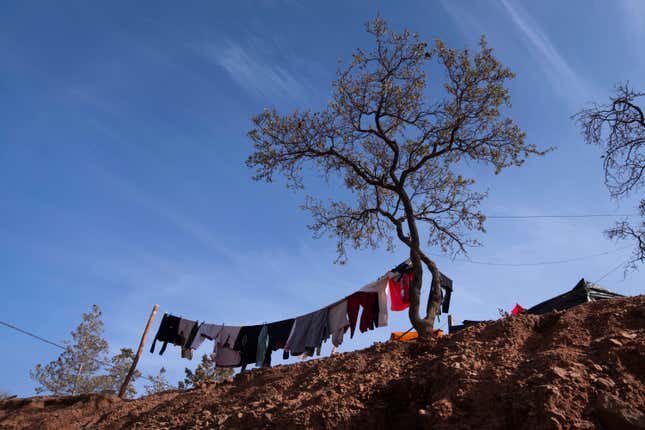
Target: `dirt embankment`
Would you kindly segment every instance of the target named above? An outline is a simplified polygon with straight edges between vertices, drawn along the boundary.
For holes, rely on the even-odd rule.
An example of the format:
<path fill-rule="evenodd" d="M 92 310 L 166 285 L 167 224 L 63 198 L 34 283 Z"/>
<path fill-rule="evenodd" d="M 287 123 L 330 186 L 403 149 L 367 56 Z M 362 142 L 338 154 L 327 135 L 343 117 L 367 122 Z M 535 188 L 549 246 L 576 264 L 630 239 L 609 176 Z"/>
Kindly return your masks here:
<path fill-rule="evenodd" d="M 539 316 L 518 316 L 478 325 L 439 340 L 404 343 L 380 343 L 362 351 L 341 354 L 325 359 L 243 373 L 231 381 L 211 384 L 187 391 L 173 391 L 123 402 L 114 396 L 94 395 L 16 399 L 0 403 L 0 429 L 171 429 L 231 428 L 236 429 L 278 428 L 404 429 L 417 428 L 440 429 L 556 429 L 560 428 L 645 429 L 645 296 L 584 304 L 568 311 Z"/>

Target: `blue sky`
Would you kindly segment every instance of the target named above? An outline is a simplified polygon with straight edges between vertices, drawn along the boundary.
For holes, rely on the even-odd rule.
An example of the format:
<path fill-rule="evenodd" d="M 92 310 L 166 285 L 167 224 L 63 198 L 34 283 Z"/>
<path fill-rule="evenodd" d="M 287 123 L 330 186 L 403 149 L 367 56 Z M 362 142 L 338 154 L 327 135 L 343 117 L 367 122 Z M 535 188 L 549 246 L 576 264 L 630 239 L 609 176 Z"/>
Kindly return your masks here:
<path fill-rule="evenodd" d="M 299 207 L 304 197 L 277 184 L 254 183 L 244 161 L 251 151 L 249 118 L 265 109 L 321 108 L 327 101 L 338 60 L 371 43 L 362 25 L 378 12 L 396 29 L 410 28 L 426 39 L 442 38 L 450 47 L 474 47 L 481 33 L 486 35 L 497 56 L 518 75 L 510 85 L 513 104 L 511 114 L 534 144 L 559 147 L 555 152 L 497 176 L 484 170 L 474 172 L 479 187 L 490 194 L 483 207 L 486 215 L 635 213 L 636 199 L 612 202 L 603 184 L 599 149 L 585 145 L 570 116 L 591 101 L 605 101 L 616 83 L 629 80 L 637 88 L 644 89 L 645 3 L 636 0 L 611 2 L 446 1 L 374 2 L 275 1 L 229 3 L 211 2 L 175 3 L 4 2 L 0 9 L 0 283 L 4 297 L 0 304 L 0 318 L 56 341 L 64 340 L 94 302 L 104 309 L 107 338 L 113 348 L 135 347 L 153 303 L 165 311 L 215 323 L 248 324 L 276 320 L 314 310 L 369 282 L 406 257 L 405 249 L 352 252 L 347 266 L 334 266 L 334 242 L 313 239 L 306 226 L 311 220 Z M 499 307 L 509 310 L 518 302 L 527 307 L 572 287 L 582 277 L 594 281 L 628 258 L 624 243 L 612 243 L 601 235 L 611 218 L 570 219 L 489 220 L 482 247 L 470 251 L 472 260 L 515 264 L 593 256 L 565 264 L 509 267 L 474 264 L 438 256 L 439 268 L 456 282 L 451 311 L 457 320 L 495 318 Z M 0 390 L 31 396 L 34 387 L 27 370 L 57 357 L 57 349 L 0 326 L 4 354 L 0 355 Z M 163 356 L 144 354 L 139 369 L 150 373 L 165 365 L 173 382 L 181 377 L 185 366 L 195 366 L 172 348 Z M 391 326 L 345 342 L 341 350 L 359 349 L 410 327 L 405 312 L 390 315 Z M 634 272 L 624 279 L 620 269 L 603 278 L 601 284 L 623 294 L 642 294 L 645 272 Z M 315 182 L 311 193 L 334 192 Z"/>

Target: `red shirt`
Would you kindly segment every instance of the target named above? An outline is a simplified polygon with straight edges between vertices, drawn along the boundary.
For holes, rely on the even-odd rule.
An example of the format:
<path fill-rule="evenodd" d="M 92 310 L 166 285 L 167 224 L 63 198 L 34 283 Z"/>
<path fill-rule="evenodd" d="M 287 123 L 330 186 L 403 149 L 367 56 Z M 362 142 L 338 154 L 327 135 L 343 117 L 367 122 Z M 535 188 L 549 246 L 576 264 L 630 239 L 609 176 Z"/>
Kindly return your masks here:
<path fill-rule="evenodd" d="M 394 311 L 401 311 L 407 309 L 410 303 L 410 286 L 414 276 L 413 272 L 409 272 L 401 276 L 400 282 L 396 282 L 394 279 L 390 279 L 388 285 L 390 290 L 391 310 Z"/>

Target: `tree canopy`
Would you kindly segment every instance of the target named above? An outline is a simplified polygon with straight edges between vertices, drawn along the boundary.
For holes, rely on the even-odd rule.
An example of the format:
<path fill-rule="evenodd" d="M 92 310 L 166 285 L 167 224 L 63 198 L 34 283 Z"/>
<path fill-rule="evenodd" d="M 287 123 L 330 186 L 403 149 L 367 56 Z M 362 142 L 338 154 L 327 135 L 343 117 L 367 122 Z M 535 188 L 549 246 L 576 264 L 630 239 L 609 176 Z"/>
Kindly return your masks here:
<path fill-rule="evenodd" d="M 440 274 L 434 261 L 428 257 L 427 247 L 437 247 L 446 252 L 466 252 L 467 248 L 478 243 L 468 232 L 484 231 L 485 217 L 478 208 L 487 193 L 473 189 L 474 179 L 468 176 L 468 162 L 489 165 L 496 174 L 508 167 L 522 165 L 528 156 L 545 154 L 534 145 L 525 142 L 525 135 L 502 110 L 510 106 L 510 96 L 505 83 L 515 75 L 496 59 L 482 36 L 477 53 L 449 48 L 439 39 L 431 46 L 409 31 L 391 32 L 379 16 L 365 26 L 376 42 L 370 51 L 356 50 L 349 65 L 339 68 L 328 106 L 320 111 L 302 110 L 281 114 L 272 108 L 253 118 L 254 127 L 248 134 L 255 148 L 246 163 L 256 171 L 253 179 L 271 182 L 277 174 L 286 178 L 288 188 L 303 189 L 305 169 L 312 167 L 330 181 L 341 180 L 352 197 L 326 201 L 307 195 L 304 207 L 312 214 L 314 221 L 310 227 L 316 236 L 329 234 L 337 239 L 338 261 L 345 262 L 348 244 L 357 249 L 384 245 L 391 250 L 397 241 L 408 247 L 415 275 L 411 293 L 410 320 L 421 335 L 430 334 L 441 299 Z M 425 319 L 419 316 L 419 300 L 424 262 L 432 275 L 431 295 Z M 429 75 L 437 80 L 430 87 Z M 422 233 L 419 223 L 427 227 Z"/>

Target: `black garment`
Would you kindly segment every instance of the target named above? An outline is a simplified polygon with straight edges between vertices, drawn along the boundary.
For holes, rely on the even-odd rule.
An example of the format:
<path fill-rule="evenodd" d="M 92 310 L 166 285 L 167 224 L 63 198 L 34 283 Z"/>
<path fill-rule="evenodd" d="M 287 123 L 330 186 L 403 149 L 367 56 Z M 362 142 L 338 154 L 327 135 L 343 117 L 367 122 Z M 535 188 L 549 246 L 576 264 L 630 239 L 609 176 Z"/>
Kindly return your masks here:
<path fill-rule="evenodd" d="M 271 364 L 271 356 L 272 352 L 282 348 L 285 346 L 294 323 L 295 319 L 289 319 L 281 321 L 274 322 L 267 325 L 268 333 L 268 344 L 263 364 L 268 368 Z"/>
<path fill-rule="evenodd" d="M 449 311 L 451 295 L 453 290 L 453 281 L 442 273 L 441 274 L 441 286 L 444 291 L 445 289 L 445 295 L 442 300 L 442 306 L 441 311 L 444 313 L 448 313 Z"/>
<path fill-rule="evenodd" d="M 405 261 L 396 266 L 395 268 L 391 269 L 391 273 L 392 272 L 398 275 L 394 278 L 393 278 L 396 282 L 400 282 L 401 276 L 406 273 L 412 271 L 412 264 L 410 260 L 409 259 Z"/>
<path fill-rule="evenodd" d="M 164 314 L 160 325 L 149 352 L 154 353 L 156 341 L 164 342 L 159 353 L 160 356 L 164 353 L 168 343 L 172 343 L 174 345 L 182 345 L 182 339 L 178 332 L 179 326 L 180 318 L 169 314 Z"/>
<path fill-rule="evenodd" d="M 240 352 L 242 371 L 244 371 L 249 363 L 255 363 L 256 359 L 259 336 L 260 332 L 262 329 L 263 325 L 256 325 L 252 326 L 243 326 L 240 330 L 239 334 L 235 342 L 233 349 Z"/>

